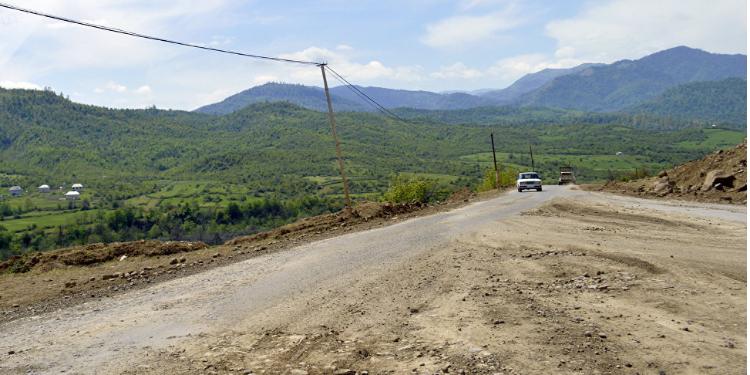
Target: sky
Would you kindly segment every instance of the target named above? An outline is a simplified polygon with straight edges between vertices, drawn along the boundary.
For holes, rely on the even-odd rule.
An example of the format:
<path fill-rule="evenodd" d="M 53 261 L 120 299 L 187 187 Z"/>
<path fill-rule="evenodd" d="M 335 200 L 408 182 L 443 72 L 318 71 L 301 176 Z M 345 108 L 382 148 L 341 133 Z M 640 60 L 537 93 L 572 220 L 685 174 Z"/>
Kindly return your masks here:
<path fill-rule="evenodd" d="M 325 62 L 357 85 L 443 92 L 504 88 L 523 75 L 547 68 L 567 68 L 586 62 L 609 63 L 623 59 L 634 59 L 681 44 L 715 53 L 747 53 L 747 6 L 745 0 L 455 0 L 329 0 L 307 1 L 213 0 L 191 1 L 137 0 L 0 0 L 12 5 L 132 31 L 197 44 L 256 54 Z M 322 86 L 320 71 L 317 67 L 275 63 L 190 49 L 98 31 L 0 8 L 0 87 L 37 89 L 49 88 L 77 102 L 120 108 L 156 107 L 189 110 L 218 101 L 247 88 L 269 82 L 280 82 Z"/>

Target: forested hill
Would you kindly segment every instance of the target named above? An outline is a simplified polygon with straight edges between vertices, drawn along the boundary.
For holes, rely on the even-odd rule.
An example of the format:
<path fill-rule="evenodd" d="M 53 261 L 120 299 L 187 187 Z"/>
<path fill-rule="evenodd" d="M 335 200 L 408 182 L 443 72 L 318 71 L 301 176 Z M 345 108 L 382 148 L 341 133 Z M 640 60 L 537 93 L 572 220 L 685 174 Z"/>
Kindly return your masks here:
<path fill-rule="evenodd" d="M 265 102 L 289 102 L 312 110 L 321 111 L 327 110 L 327 105 L 324 93 L 322 88 L 294 84 L 269 83 L 257 86 L 231 96 L 220 102 L 198 108 L 195 112 L 215 114 L 227 114 L 254 103 Z M 442 94 L 424 91 L 414 91 L 390 89 L 375 87 L 357 87 L 363 92 L 387 108 L 406 107 L 425 109 L 454 109 L 467 108 L 495 104 L 492 100 L 462 93 Z M 330 90 L 335 109 L 341 111 L 374 112 L 375 108 L 362 100 L 356 93 L 346 86 L 337 86 Z"/>
<path fill-rule="evenodd" d="M 677 47 L 649 55 L 637 60 L 624 60 L 609 64 L 583 64 L 569 69 L 547 69 L 525 75 L 505 89 L 486 91 L 480 94 L 456 93 L 440 93 L 371 87 L 357 87 L 388 109 L 405 108 L 434 111 L 459 110 L 496 106 L 509 106 L 559 108 L 590 112 L 617 112 L 642 104 L 655 98 L 669 89 L 686 83 L 718 81 L 728 78 L 746 78 L 747 56 L 716 54 L 686 47 Z M 268 83 L 233 95 L 220 102 L 199 108 L 196 112 L 216 114 L 228 114 L 252 103 L 285 101 L 313 110 L 326 111 L 326 103 L 322 88 L 316 87 L 277 83 Z M 340 86 L 330 89 L 335 109 L 339 111 L 373 112 L 374 108 L 362 100 L 348 87 Z M 703 111 L 698 118 L 712 118 L 713 113 Z M 711 107 L 700 107 L 710 112 Z"/>
<path fill-rule="evenodd" d="M 564 108 L 591 111 L 618 111 L 654 98 L 670 88 L 690 82 L 723 80 L 730 77 L 746 78 L 747 56 L 716 54 L 686 47 L 677 47 L 647 56 L 637 60 L 623 60 L 607 65 L 590 67 L 581 71 L 555 78 L 540 88 L 521 97 L 520 105 Z"/>
<path fill-rule="evenodd" d="M 721 124 L 741 124 L 747 121 L 747 81 L 739 78 L 730 78 L 720 81 L 697 82 L 681 85 L 670 89 L 650 101 L 625 109 L 630 113 L 645 113 L 667 117 L 686 119 L 695 119 L 715 122 Z"/>
<path fill-rule="evenodd" d="M 28 177 L 27 184 L 36 183 L 38 175 L 67 182 L 74 177 L 96 180 L 129 181 L 138 176 L 156 176 L 169 179 L 191 179 L 206 178 L 237 181 L 266 186 L 284 176 L 336 176 L 329 125 L 325 114 L 286 103 L 257 103 L 225 116 L 217 116 L 188 112 L 151 109 L 139 110 L 118 110 L 78 104 L 49 91 L 0 90 L 0 171 L 8 176 L 5 183 L 11 184 Z M 352 173 L 383 177 L 382 183 L 387 183 L 387 176 L 397 171 L 436 172 L 459 175 L 475 168 L 460 157 L 485 151 L 487 134 L 494 129 L 502 129 L 503 138 L 496 141 L 505 152 L 523 152 L 531 141 L 541 153 L 609 153 L 614 149 L 632 152 L 666 162 L 700 155 L 701 148 L 682 149 L 668 147 L 668 143 L 689 140 L 700 141 L 700 123 L 665 121 L 677 128 L 687 125 L 694 129 L 670 133 L 655 133 L 632 126 L 644 122 L 640 115 L 602 115 L 543 109 L 486 108 L 454 112 L 416 112 L 408 123 L 369 113 L 338 113 L 337 118 L 347 158 L 347 167 Z"/>

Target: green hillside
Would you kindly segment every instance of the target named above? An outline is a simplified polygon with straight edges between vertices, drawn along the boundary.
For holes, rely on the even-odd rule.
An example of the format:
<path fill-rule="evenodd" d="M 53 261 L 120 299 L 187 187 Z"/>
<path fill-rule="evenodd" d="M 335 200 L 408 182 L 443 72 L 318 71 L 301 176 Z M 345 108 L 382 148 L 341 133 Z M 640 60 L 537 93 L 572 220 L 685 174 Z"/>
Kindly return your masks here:
<path fill-rule="evenodd" d="M 590 67 L 584 70 L 558 77 L 538 89 L 527 94 L 520 98 L 520 105 L 575 109 L 589 111 L 618 111 L 656 97 L 668 89 L 685 83 L 703 81 L 715 81 L 733 77 L 746 78 L 747 60 L 746 55 L 735 55 L 715 54 L 686 47 L 675 47 L 635 60 L 623 60 L 607 65 Z"/>
<path fill-rule="evenodd" d="M 12 199 L 6 192 L 0 205 L 0 258 L 16 252 L 92 242 L 149 238 L 172 239 L 196 239 L 216 243 L 236 235 L 256 232 L 306 216 L 341 208 L 342 190 L 335 161 L 335 153 L 326 114 L 285 103 L 257 103 L 225 116 L 166 110 L 119 110 L 76 104 L 50 91 L 0 90 L 0 173 L 3 189 L 17 184 L 28 190 L 24 196 Z M 529 169 L 528 146 L 533 145 L 537 168 L 549 182 L 554 180 L 558 166 L 573 164 L 581 181 L 599 180 L 646 168 L 652 171 L 698 157 L 719 147 L 741 142 L 744 131 L 692 128 L 670 131 L 643 129 L 627 125 L 629 117 L 606 117 L 606 121 L 574 116 L 556 122 L 557 110 L 521 110 L 492 114 L 514 120 L 505 122 L 481 121 L 453 124 L 417 115 L 406 123 L 369 113 L 338 113 L 337 118 L 347 172 L 355 198 L 379 199 L 395 175 L 432 180 L 438 200 L 459 187 L 476 187 L 489 167 L 489 133 L 493 131 L 503 168 Z M 66 202 L 61 196 L 76 181 L 87 186 L 79 202 Z M 34 187 L 45 183 L 53 187 L 52 194 L 36 193 Z"/>
<path fill-rule="evenodd" d="M 747 81 L 739 78 L 730 78 L 720 81 L 697 82 L 682 85 L 672 88 L 650 101 L 627 109 L 626 111 L 632 113 L 645 113 L 667 117 L 687 119 L 696 119 L 723 124 L 745 124 L 747 117 Z"/>

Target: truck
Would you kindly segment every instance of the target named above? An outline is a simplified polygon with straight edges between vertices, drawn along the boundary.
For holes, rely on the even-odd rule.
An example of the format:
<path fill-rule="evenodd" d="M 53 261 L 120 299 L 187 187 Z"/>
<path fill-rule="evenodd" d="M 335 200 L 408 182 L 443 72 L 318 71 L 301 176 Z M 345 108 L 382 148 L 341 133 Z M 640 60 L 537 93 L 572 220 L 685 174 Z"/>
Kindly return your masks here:
<path fill-rule="evenodd" d="M 571 184 L 569 183 L 575 184 L 576 182 L 575 176 L 573 172 L 573 168 L 570 166 L 563 166 L 561 167 L 560 168 L 560 175 L 558 181 L 558 185 Z"/>

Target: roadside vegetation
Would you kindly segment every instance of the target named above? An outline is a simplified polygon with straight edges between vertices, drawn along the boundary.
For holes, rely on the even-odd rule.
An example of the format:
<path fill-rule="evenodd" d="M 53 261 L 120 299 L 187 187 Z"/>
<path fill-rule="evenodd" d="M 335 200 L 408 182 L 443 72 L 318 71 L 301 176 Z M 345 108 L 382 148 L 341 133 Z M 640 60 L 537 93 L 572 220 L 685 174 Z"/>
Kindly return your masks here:
<path fill-rule="evenodd" d="M 301 218 L 341 209 L 343 193 L 326 115 L 285 103 L 259 103 L 225 116 L 153 109 L 115 110 L 78 104 L 52 92 L 0 89 L 0 179 L 4 192 L 0 200 L 0 259 L 27 252 L 81 244 L 145 239 L 196 240 L 213 243 L 275 227 Z M 744 140 L 744 124 L 713 128 L 709 123 L 619 114 L 615 115 L 577 114 L 544 109 L 511 111 L 480 109 L 443 113 L 446 121 L 416 116 L 405 123 L 368 113 L 339 113 L 337 117 L 353 199 L 402 203 L 442 200 L 459 189 L 488 190 L 495 188 L 488 134 L 494 131 L 498 162 L 502 166 L 501 186 L 512 185 L 518 172 L 532 169 L 528 146 L 534 149 L 534 165 L 546 183 L 555 183 L 560 166 L 573 166 L 579 182 L 627 179 L 634 175 L 651 174 Z M 62 196 L 72 183 L 78 182 L 86 187 L 78 201 L 66 201 Z M 6 189 L 17 184 L 26 189 L 22 197 L 9 197 Z M 51 193 L 35 192 L 40 184 L 50 184 Z"/>

